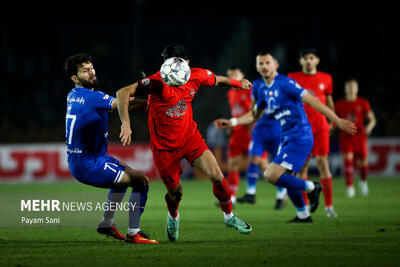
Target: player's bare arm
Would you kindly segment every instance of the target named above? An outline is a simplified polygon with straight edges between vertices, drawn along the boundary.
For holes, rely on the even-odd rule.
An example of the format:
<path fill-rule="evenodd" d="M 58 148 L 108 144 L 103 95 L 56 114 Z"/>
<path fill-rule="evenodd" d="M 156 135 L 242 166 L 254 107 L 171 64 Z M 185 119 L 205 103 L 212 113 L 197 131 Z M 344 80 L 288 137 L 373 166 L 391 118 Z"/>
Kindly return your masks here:
<path fill-rule="evenodd" d="M 238 81 L 232 78 L 227 77 L 225 76 L 215 75 L 216 79 L 216 84 L 215 82 L 216 87 L 218 85 L 229 87 L 237 87 L 242 89 L 249 90 L 252 86 L 251 82 L 249 80 L 245 79 Z"/>
<path fill-rule="evenodd" d="M 222 129 L 229 128 L 240 125 L 248 125 L 254 122 L 255 120 L 252 111 L 252 109 L 250 109 L 250 111 L 246 113 L 239 117 L 230 119 L 222 118 L 217 119 L 213 122 L 216 128 L 218 129 Z M 252 100 L 252 108 L 254 105 L 254 100 Z"/>
<path fill-rule="evenodd" d="M 366 118 L 368 122 L 365 128 L 365 131 L 366 133 L 368 137 L 371 133 L 376 124 L 376 118 L 372 110 L 371 110 L 366 114 Z"/>
<path fill-rule="evenodd" d="M 310 105 L 316 109 L 319 112 L 325 116 L 338 126 L 340 129 L 350 134 L 355 134 L 357 130 L 355 125 L 351 122 L 340 118 L 329 108 L 325 105 L 321 103 L 318 99 L 310 94 L 310 93 L 306 92 L 301 100 L 305 103 Z"/>
<path fill-rule="evenodd" d="M 130 125 L 129 111 L 129 107 L 130 97 L 133 97 L 135 93 L 139 83 L 135 83 L 128 86 L 124 87 L 117 91 L 117 106 L 121 122 L 122 122 L 121 128 L 121 132 L 119 136 L 123 145 L 129 145 L 131 141 L 131 135 L 132 133 Z"/>
<path fill-rule="evenodd" d="M 147 100 L 145 99 L 135 99 L 135 97 L 130 97 L 129 104 L 129 111 L 142 111 L 146 110 L 147 106 Z M 118 108 L 117 105 L 118 102 L 117 99 L 115 99 L 112 104 L 112 110 L 116 110 Z"/>

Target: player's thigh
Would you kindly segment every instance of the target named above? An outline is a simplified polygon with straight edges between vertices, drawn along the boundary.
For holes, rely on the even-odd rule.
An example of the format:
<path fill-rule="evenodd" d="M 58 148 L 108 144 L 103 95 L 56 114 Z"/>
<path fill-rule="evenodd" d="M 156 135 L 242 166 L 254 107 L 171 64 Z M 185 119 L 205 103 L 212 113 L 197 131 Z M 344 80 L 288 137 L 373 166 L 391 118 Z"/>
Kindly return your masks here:
<path fill-rule="evenodd" d="M 183 170 L 180 164 L 180 159 L 176 158 L 176 151 L 171 151 L 153 149 L 153 159 L 162 180 L 168 190 L 175 188 L 180 184 L 180 176 Z"/>
<path fill-rule="evenodd" d="M 206 175 L 209 176 L 212 182 L 221 182 L 224 178 L 223 174 L 214 156 L 210 150 L 205 150 L 202 155 L 193 161 L 193 166 L 200 170 L 202 172 Z"/>
<path fill-rule="evenodd" d="M 309 156 L 303 166 L 299 174 L 299 177 L 303 178 L 307 178 L 308 177 L 309 163 L 311 157 Z"/>

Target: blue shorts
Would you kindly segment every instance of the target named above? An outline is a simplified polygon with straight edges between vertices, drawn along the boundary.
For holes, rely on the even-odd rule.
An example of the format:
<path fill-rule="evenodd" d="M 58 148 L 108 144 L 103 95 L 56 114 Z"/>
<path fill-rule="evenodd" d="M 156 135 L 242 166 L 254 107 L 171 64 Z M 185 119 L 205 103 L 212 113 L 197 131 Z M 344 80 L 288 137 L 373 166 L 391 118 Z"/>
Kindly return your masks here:
<path fill-rule="evenodd" d="M 78 164 L 74 166 L 70 164 L 70 168 L 71 172 L 76 179 L 82 183 L 102 188 L 114 188 L 121 179 L 125 171 L 125 167 L 116 159 L 110 156 L 106 155 L 105 157 L 93 159 L 80 159 Z"/>
<path fill-rule="evenodd" d="M 252 134 L 252 138 L 249 144 L 249 153 L 248 151 L 249 156 L 257 156 L 262 157 L 265 151 L 267 151 L 270 157 L 273 158 L 276 156 L 281 140 L 280 128 L 278 132 L 273 129 L 265 127 L 259 127 L 255 128 Z"/>
<path fill-rule="evenodd" d="M 273 162 L 282 166 L 288 170 L 292 171 L 299 174 L 303 166 L 310 154 L 312 150 L 313 144 L 313 138 L 308 138 L 306 139 L 296 139 L 287 141 L 280 144 L 277 155 L 274 159 Z"/>

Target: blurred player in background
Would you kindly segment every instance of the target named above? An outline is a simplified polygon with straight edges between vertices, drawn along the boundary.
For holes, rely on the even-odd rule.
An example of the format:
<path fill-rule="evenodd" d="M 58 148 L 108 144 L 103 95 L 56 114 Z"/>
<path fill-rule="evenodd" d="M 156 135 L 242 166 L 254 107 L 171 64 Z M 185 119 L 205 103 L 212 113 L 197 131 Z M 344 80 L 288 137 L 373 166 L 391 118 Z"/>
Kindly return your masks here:
<path fill-rule="evenodd" d="M 300 172 L 311 152 L 313 145 L 313 138 L 311 126 L 307 118 L 302 102 L 312 105 L 318 111 L 326 116 L 336 124 L 341 129 L 352 134 L 356 131 L 355 125 L 351 122 L 339 118 L 334 112 L 319 101 L 319 100 L 293 80 L 277 73 L 277 62 L 270 52 L 263 52 L 259 54 L 261 63 L 260 70 L 262 76 L 268 88 L 263 95 L 263 97 L 258 100 L 253 109 L 254 117 L 258 118 L 263 112 L 273 115 L 275 119 L 279 121 L 282 127 L 282 138 L 277 155 L 268 166 L 264 174 L 267 180 L 275 185 L 287 188 L 289 196 L 297 210 L 297 216 L 290 222 L 312 222 L 310 214 L 305 205 L 302 192 L 303 190 L 307 192 L 310 203 L 310 212 L 315 212 L 319 203 L 319 196 L 321 189 L 321 185 L 317 182 L 312 182 L 301 179 L 295 176 Z"/>
<path fill-rule="evenodd" d="M 246 194 L 237 200 L 240 203 L 249 203 L 254 204 L 256 201 L 256 187 L 259 176 L 260 168 L 263 173 L 268 165 L 268 158 L 264 156 L 267 151 L 271 159 L 275 157 L 281 140 L 281 125 L 271 115 L 265 114 L 261 119 L 257 121 L 251 135 L 251 140 L 249 146 L 249 162 L 246 176 L 247 180 L 247 185 Z M 239 127 L 243 127 L 253 123 L 255 121 L 251 111 L 250 111 L 240 116 L 234 116 L 230 120 L 226 119 L 218 119 L 214 122 L 218 128 L 233 127 L 234 130 Z M 254 105 L 264 92 L 267 87 L 262 77 L 254 81 L 251 93 L 251 105 Z M 286 188 L 278 187 L 277 190 L 275 209 L 281 209 L 286 204 L 285 200 L 286 194 Z M 259 56 L 256 57 L 256 69 L 261 75 L 261 64 L 259 60 Z M 240 140 L 240 136 L 236 139 Z"/>
<path fill-rule="evenodd" d="M 236 194 L 240 180 L 240 167 L 244 161 L 247 161 L 247 156 L 249 144 L 251 137 L 251 130 L 249 125 L 240 125 L 232 128 L 228 149 L 228 172 L 227 179 L 230 187 L 232 203 L 236 203 Z M 238 88 L 232 87 L 227 94 L 229 104 L 232 117 L 235 118 L 239 117 L 250 111 L 251 103 L 250 90 L 242 90 Z M 238 67 L 234 66 L 227 70 L 228 77 L 238 80 L 244 79 L 244 75 Z"/>
<path fill-rule="evenodd" d="M 320 182 L 322 186 L 325 204 L 326 217 L 337 217 L 337 213 L 335 211 L 333 205 L 333 194 L 332 175 L 329 166 L 328 158 L 330 145 L 330 141 L 329 136 L 330 126 L 325 116 L 320 113 L 314 108 L 308 104 L 304 104 L 304 108 L 312 128 L 314 139 L 313 149 L 311 155 L 315 158 L 320 177 Z M 329 108 L 334 111 L 334 104 L 332 96 L 333 90 L 332 75 L 317 70 L 317 67 L 320 61 L 317 50 L 313 48 L 305 48 L 300 51 L 300 60 L 299 60 L 302 70 L 297 72 L 289 73 L 288 76 L 296 81 L 311 94 L 319 99 L 320 102 L 324 104 Z M 308 180 L 308 171 L 310 158 L 309 157 L 300 173 L 300 178 Z M 305 193 L 304 197 L 307 205 L 307 198 Z"/>
<path fill-rule="evenodd" d="M 246 79 L 239 81 L 223 76 L 216 75 L 209 70 L 198 68 L 191 68 L 191 76 L 187 83 L 178 87 L 170 87 L 163 82 L 159 72 L 141 80 L 132 87 L 123 88 L 117 92 L 119 113 L 122 122 L 120 138 L 124 146 L 131 142 L 130 118 L 128 112 L 129 97 L 134 96 L 137 91 L 149 95 L 148 102 L 148 121 L 152 151 L 155 164 L 168 191 L 165 197 L 168 209 L 167 224 L 167 236 L 170 241 L 176 241 L 179 236 L 179 218 L 178 207 L 182 197 L 182 187 L 180 181 L 180 175 L 182 171 L 180 161 L 185 158 L 191 164 L 209 177 L 213 185 L 213 193 L 218 200 L 224 215 L 224 220 L 226 225 L 235 229 L 242 233 L 249 233 L 253 228 L 233 214 L 231 196 L 228 183 L 221 171 L 214 156 L 207 146 L 198 129 L 193 117 L 192 107 L 191 103 L 200 86 L 214 86 L 219 85 L 231 87 L 237 87 L 249 90 L 252 84 Z M 173 44 L 166 46 L 162 53 L 163 60 L 173 57 L 179 57 L 189 61 L 185 46 L 180 44 Z"/>
<path fill-rule="evenodd" d="M 376 119 L 368 101 L 364 98 L 358 97 L 358 81 L 352 78 L 345 81 L 345 99 L 339 100 L 336 104 L 336 112 L 338 116 L 354 122 L 358 129 L 357 135 L 350 135 L 342 130 L 340 137 L 340 148 L 343 160 L 343 167 L 347 189 L 347 196 L 351 198 L 355 196 L 355 191 L 353 183 L 354 161 L 356 166 L 360 171 L 360 184 L 361 194 L 365 196 L 369 194 L 369 191 L 367 183 L 368 165 L 367 156 L 367 138 L 371 133 L 376 124 Z"/>
<path fill-rule="evenodd" d="M 110 188 L 107 201 L 107 207 L 102 220 L 97 229 L 98 233 L 131 243 L 158 243 L 145 235 L 139 228 L 140 217 L 144 210 L 147 199 L 148 189 L 148 177 L 114 158 L 106 154 L 108 145 L 108 112 L 117 108 L 117 102 L 115 98 L 94 89 L 98 82 L 91 56 L 86 54 L 78 54 L 67 59 L 65 63 L 65 71 L 76 86 L 69 93 L 67 99 L 66 128 L 66 138 L 69 168 L 73 176 L 82 183 L 102 188 Z M 129 201 L 129 227 L 126 237 L 118 231 L 114 223 L 115 206 L 122 201 L 128 187 L 132 187 L 132 192 Z M 130 100 L 130 104 L 135 105 L 134 101 Z"/>

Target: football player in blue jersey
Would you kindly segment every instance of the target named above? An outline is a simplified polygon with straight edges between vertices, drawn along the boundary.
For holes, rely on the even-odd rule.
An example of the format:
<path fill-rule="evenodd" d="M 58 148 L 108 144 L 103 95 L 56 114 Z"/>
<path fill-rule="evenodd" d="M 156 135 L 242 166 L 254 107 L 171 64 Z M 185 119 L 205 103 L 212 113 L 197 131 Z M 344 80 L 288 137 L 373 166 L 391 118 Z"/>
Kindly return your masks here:
<path fill-rule="evenodd" d="M 68 58 L 65 63 L 65 72 L 75 85 L 67 97 L 66 128 L 66 139 L 69 168 L 72 175 L 82 183 L 102 188 L 111 188 L 108 194 L 107 205 L 102 220 L 97 229 L 98 233 L 131 243 L 159 243 L 144 234 L 139 228 L 141 215 L 144 210 L 147 199 L 148 189 L 148 177 L 114 158 L 106 154 L 108 145 L 108 112 L 117 109 L 117 100 L 113 97 L 94 89 L 98 82 L 91 56 L 86 54 L 78 54 Z M 132 192 L 129 201 L 129 223 L 128 232 L 126 237 L 118 231 L 113 220 L 116 207 L 122 200 L 128 187 L 132 187 Z M 143 108 L 143 101 L 131 99 L 132 109 L 138 109 Z"/>
<path fill-rule="evenodd" d="M 310 211 L 313 212 L 317 209 L 319 202 L 319 195 L 321 191 L 321 187 L 319 183 L 302 180 L 297 177 L 312 149 L 313 143 L 313 136 L 311 126 L 304 111 L 303 102 L 312 106 L 319 112 L 327 117 L 342 130 L 350 134 L 355 134 L 357 129 L 354 123 L 340 118 L 330 109 L 323 104 L 315 97 L 293 80 L 277 73 L 277 62 L 270 52 L 263 52 L 259 54 L 262 65 L 261 73 L 267 85 L 268 89 L 264 91 L 264 96 L 254 105 L 253 112 L 255 118 L 258 118 L 264 111 L 264 113 L 273 115 L 275 119 L 279 121 L 282 127 L 282 138 L 277 155 L 272 162 L 267 168 L 264 174 L 265 178 L 274 185 L 286 187 L 289 195 L 297 210 L 297 216 L 291 221 L 296 222 L 312 222 L 311 217 L 305 206 L 301 191 L 305 190 L 308 194 L 310 202 Z"/>
<path fill-rule="evenodd" d="M 319 197 L 321 190 L 321 185 L 317 182 L 306 181 L 297 177 L 311 151 L 313 143 L 313 137 L 311 127 L 304 110 L 302 101 L 309 104 L 322 114 L 326 116 L 341 129 L 351 134 L 356 133 L 356 127 L 352 122 L 341 119 L 331 110 L 324 105 L 316 98 L 309 93 L 292 79 L 277 73 L 278 64 L 277 61 L 270 52 L 264 51 L 258 54 L 257 58 L 259 66 L 258 71 L 264 80 L 267 87 L 253 108 L 253 116 L 239 118 L 237 124 L 248 123 L 255 118 L 260 118 L 264 113 L 272 115 L 275 120 L 279 121 L 282 128 L 282 136 L 276 157 L 272 161 L 264 172 L 264 176 L 268 181 L 277 186 L 286 187 L 290 198 L 296 208 L 297 216 L 288 222 L 312 222 L 310 213 L 306 208 L 302 194 L 303 189 L 307 192 L 310 202 L 310 211 L 314 213 L 319 204 Z M 221 127 L 229 126 L 225 124 Z"/>
<path fill-rule="evenodd" d="M 246 194 L 242 197 L 238 198 L 236 202 L 254 204 L 256 201 L 256 187 L 259 176 L 260 169 L 264 172 L 268 165 L 268 158 L 265 157 L 264 153 L 267 152 L 270 159 L 274 158 L 278 150 L 281 139 L 281 127 L 279 121 L 276 121 L 271 114 L 264 114 L 256 123 L 252 131 L 248 150 L 249 160 L 246 176 L 247 184 Z M 221 118 L 214 121 L 214 123 L 217 128 L 233 127 L 240 125 L 250 124 L 254 122 L 254 119 L 251 111 L 239 117 L 228 119 Z M 252 107 L 262 95 L 266 87 L 265 82 L 262 77 L 253 81 L 253 85 L 251 91 Z M 276 196 L 276 202 L 274 208 L 277 210 L 282 209 L 287 202 L 286 189 L 278 186 Z M 256 63 L 256 67 L 259 71 L 259 61 L 257 56 Z"/>

